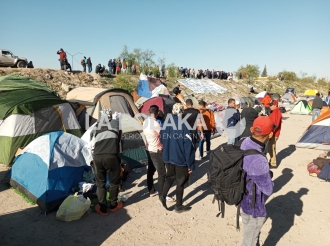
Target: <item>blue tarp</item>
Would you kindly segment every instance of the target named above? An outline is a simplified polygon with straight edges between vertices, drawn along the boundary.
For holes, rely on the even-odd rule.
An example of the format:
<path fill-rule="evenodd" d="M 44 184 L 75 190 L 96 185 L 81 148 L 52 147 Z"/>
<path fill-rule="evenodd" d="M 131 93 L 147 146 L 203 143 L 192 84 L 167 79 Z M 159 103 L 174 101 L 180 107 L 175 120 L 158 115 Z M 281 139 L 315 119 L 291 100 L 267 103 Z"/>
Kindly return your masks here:
<path fill-rule="evenodd" d="M 149 98 L 151 98 L 152 95 L 150 90 L 149 88 L 149 84 L 148 80 L 139 80 L 138 83 L 137 90 L 137 94 L 142 97 Z"/>

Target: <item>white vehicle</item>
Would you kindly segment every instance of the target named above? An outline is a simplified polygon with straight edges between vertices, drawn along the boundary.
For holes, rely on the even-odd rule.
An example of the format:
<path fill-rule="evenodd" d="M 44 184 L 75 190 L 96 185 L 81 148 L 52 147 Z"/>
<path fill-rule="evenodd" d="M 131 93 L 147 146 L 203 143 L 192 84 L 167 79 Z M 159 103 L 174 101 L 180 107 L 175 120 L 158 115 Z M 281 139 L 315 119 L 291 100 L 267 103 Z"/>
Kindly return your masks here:
<path fill-rule="evenodd" d="M 1 49 L 0 52 L 0 67 L 9 67 L 26 68 L 28 63 L 28 62 L 26 58 L 16 56 L 9 50 Z"/>

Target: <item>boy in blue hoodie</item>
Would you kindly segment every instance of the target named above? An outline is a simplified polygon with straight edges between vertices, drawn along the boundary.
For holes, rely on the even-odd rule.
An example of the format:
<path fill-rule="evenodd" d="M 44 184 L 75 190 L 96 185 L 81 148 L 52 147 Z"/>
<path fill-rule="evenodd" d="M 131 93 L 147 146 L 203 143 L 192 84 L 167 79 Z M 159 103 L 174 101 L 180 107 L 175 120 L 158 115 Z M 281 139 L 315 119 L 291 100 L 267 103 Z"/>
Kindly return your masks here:
<path fill-rule="evenodd" d="M 273 184 L 270 173 L 268 161 L 266 157 L 258 154 L 245 156 L 243 160 L 243 168 L 246 173 L 246 177 L 247 183 L 246 187 L 247 191 L 240 204 L 241 208 L 241 214 L 243 222 L 244 233 L 242 246 L 253 246 L 257 245 L 259 235 L 267 214 L 265 204 L 265 195 L 270 196 L 273 191 Z M 267 116 L 260 116 L 254 120 L 253 125 L 250 129 L 253 136 L 247 138 L 242 142 L 241 147 L 242 150 L 255 149 L 260 152 L 264 152 L 265 144 L 273 135 L 274 125 L 273 121 Z M 253 187 L 253 182 L 256 186 L 255 193 L 255 203 L 254 207 L 252 206 L 253 192 L 252 191 Z"/>
<path fill-rule="evenodd" d="M 183 201 L 184 185 L 189 181 L 189 176 L 195 168 L 195 148 L 193 142 L 192 135 L 189 129 L 188 123 L 181 118 L 184 111 L 184 105 L 177 103 L 173 106 L 171 122 L 164 122 L 163 130 L 160 131 L 161 141 L 163 145 L 163 159 L 167 169 L 166 176 L 166 180 L 164 185 L 162 194 L 159 198 L 163 206 L 167 209 L 166 201 L 165 197 L 166 197 L 175 179 L 177 185 L 176 188 L 176 199 L 175 212 L 180 213 L 189 211 L 192 207 L 183 206 Z"/>

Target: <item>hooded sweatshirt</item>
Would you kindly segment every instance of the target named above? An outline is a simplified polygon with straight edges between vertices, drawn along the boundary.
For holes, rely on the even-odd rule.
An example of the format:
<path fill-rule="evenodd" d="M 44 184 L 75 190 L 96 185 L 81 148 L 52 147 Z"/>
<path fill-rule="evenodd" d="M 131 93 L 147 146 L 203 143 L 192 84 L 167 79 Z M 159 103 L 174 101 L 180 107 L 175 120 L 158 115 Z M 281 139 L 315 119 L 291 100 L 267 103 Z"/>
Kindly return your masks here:
<path fill-rule="evenodd" d="M 165 163 L 173 164 L 179 166 L 187 166 L 191 170 L 195 170 L 195 149 L 194 145 L 192 141 L 192 136 L 189 130 L 185 124 L 178 126 L 179 120 L 178 116 L 173 115 L 173 121 L 171 120 L 168 127 L 164 123 L 164 127 L 160 132 L 161 142 L 163 146 L 163 159 Z M 172 127 L 173 124 L 176 127 Z"/>
<path fill-rule="evenodd" d="M 257 154 L 253 155 L 245 156 L 243 160 L 243 168 L 246 173 L 246 181 L 251 180 L 251 181 L 247 183 L 246 188 L 248 192 L 244 194 L 241 203 L 241 208 L 245 214 L 251 215 L 253 218 L 260 217 L 266 217 L 267 214 L 266 211 L 264 195 L 270 196 L 272 194 L 274 185 L 271 179 L 269 171 L 269 166 L 267 158 L 262 155 Z M 263 152 L 265 145 L 251 137 L 248 137 L 242 142 L 241 147 L 242 150 L 253 149 Z M 252 187 L 253 181 L 256 185 L 256 193 L 255 208 L 252 208 Z"/>

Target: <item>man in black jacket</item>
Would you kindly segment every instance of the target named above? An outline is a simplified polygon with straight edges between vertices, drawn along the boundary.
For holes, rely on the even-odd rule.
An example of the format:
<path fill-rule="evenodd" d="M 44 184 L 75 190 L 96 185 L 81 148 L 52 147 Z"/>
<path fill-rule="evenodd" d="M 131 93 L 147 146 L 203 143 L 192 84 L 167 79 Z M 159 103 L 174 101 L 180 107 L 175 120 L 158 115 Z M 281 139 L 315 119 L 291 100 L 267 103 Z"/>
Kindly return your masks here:
<path fill-rule="evenodd" d="M 315 118 L 319 117 L 320 115 L 321 110 L 323 106 L 323 101 L 321 97 L 320 98 L 320 93 L 316 93 L 316 96 L 314 100 L 313 99 L 312 110 L 312 122 L 314 122 Z"/>
<path fill-rule="evenodd" d="M 90 135 L 91 139 L 91 144 L 93 159 L 93 168 L 95 175 L 97 187 L 96 193 L 99 201 L 99 204 L 95 206 L 96 212 L 103 216 L 108 215 L 108 210 L 106 198 L 106 176 L 108 175 L 110 182 L 110 206 L 109 211 L 114 212 L 123 207 L 122 202 L 117 202 L 117 199 L 119 191 L 120 175 L 121 170 L 119 154 L 119 142 L 121 138 L 121 132 L 118 119 L 112 119 L 112 113 L 110 109 L 103 109 L 101 118 L 95 126 Z"/>

